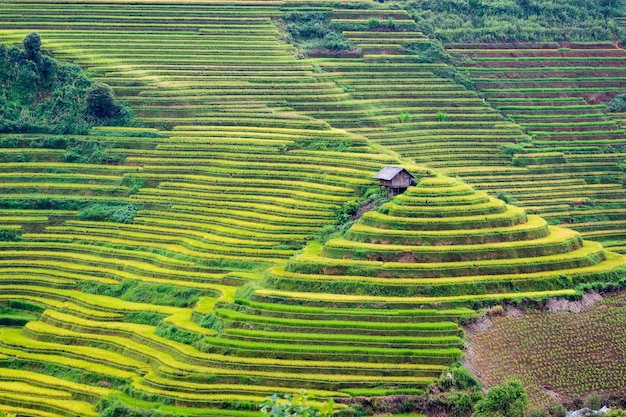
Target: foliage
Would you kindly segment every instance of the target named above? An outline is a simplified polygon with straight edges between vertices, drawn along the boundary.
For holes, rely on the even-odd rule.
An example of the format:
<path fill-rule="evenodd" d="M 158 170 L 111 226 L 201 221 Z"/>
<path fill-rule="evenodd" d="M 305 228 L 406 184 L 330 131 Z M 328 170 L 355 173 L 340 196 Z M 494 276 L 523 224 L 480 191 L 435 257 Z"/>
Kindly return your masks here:
<path fill-rule="evenodd" d="M 612 101 L 607 104 L 608 110 L 611 112 L 626 112 L 626 92 L 625 94 L 621 94 L 616 96 Z"/>
<path fill-rule="evenodd" d="M 441 402 L 449 408 L 449 412 L 452 417 L 470 417 L 474 409 L 474 407 L 477 402 L 483 399 L 482 393 L 478 392 L 469 393 L 456 391 L 443 397 L 442 398 Z"/>
<path fill-rule="evenodd" d="M 496 196 L 496 198 L 497 198 L 508 204 L 512 204 L 516 202 L 516 199 L 511 195 L 505 192 L 498 192 Z"/>
<path fill-rule="evenodd" d="M 121 205 L 109 204 L 95 203 L 78 212 L 78 216 L 81 220 L 100 221 L 105 221 L 119 223 L 132 223 L 135 215 L 137 214 L 138 209 L 134 204 Z"/>
<path fill-rule="evenodd" d="M 118 401 L 113 401 L 103 400 L 96 406 L 96 410 L 99 412 L 98 417 L 163 417 L 167 415 L 157 410 L 151 410 L 135 408 L 132 408 Z"/>
<path fill-rule="evenodd" d="M 169 324 L 161 323 L 157 327 L 155 334 L 161 337 L 181 343 L 189 345 L 193 345 L 201 341 L 204 337 L 200 334 L 185 330 L 179 328 L 175 326 Z"/>
<path fill-rule="evenodd" d="M 179 307 L 189 307 L 194 305 L 198 301 L 200 292 L 196 289 L 165 284 L 156 284 L 145 282 L 139 282 L 130 280 L 126 280 L 116 285 L 108 285 L 85 282 L 82 287 L 83 292 L 102 295 L 119 298 L 122 300 L 136 302 Z"/>
<path fill-rule="evenodd" d="M 330 13 L 325 11 L 293 11 L 285 14 L 283 19 L 286 24 L 286 29 L 290 42 L 299 47 L 304 53 L 320 50 L 325 50 L 338 52 L 352 50 L 354 49 L 353 45 L 338 31 L 332 27 Z"/>
<path fill-rule="evenodd" d="M 567 410 L 562 404 L 558 403 L 553 405 L 548 408 L 548 413 L 549 413 L 551 417 L 565 417 L 567 412 Z"/>
<path fill-rule="evenodd" d="M 522 154 L 527 152 L 527 150 L 525 146 L 521 144 L 507 144 L 502 147 L 502 152 L 507 155 L 511 155 L 512 156 L 516 154 Z"/>
<path fill-rule="evenodd" d="M 330 417 L 334 409 L 334 403 L 332 399 L 324 403 L 320 409 L 313 408 L 305 389 L 296 394 L 286 394 L 282 399 L 275 394 L 262 403 L 261 410 L 262 414 L 269 417 Z"/>
<path fill-rule="evenodd" d="M 489 390 L 486 397 L 482 400 L 476 403 L 475 412 L 471 417 L 524 417 L 524 412 L 525 408 L 528 403 L 528 399 L 525 390 L 520 382 L 515 380 L 510 380 Z"/>
<path fill-rule="evenodd" d="M 381 27 L 381 22 L 379 19 L 375 18 L 370 18 L 369 20 L 368 18 L 367 25 L 368 29 L 375 29 Z"/>
<path fill-rule="evenodd" d="M 129 120 L 129 112 L 127 108 L 117 103 L 112 93 L 108 97 L 110 106 L 107 112 L 93 114 L 88 111 L 88 91 L 94 91 L 100 84 L 93 85 L 81 69 L 75 65 L 58 62 L 41 49 L 41 37 L 34 32 L 27 35 L 23 41 L 23 47 L 0 45 L 0 132 L 16 133 L 35 132 L 56 133 L 60 134 L 73 133 L 85 134 L 93 124 L 123 124 Z"/>
<path fill-rule="evenodd" d="M 12 241 L 10 242 L 16 241 L 20 241 L 21 239 L 21 235 L 22 231 L 18 229 L 0 229 L 0 242 L 5 241 Z"/>
<path fill-rule="evenodd" d="M 108 142 L 103 142 L 88 140 L 71 140 L 67 142 L 66 148 L 66 152 L 63 156 L 63 161 L 73 163 L 100 164 L 118 164 L 124 161 L 125 157 L 124 155 L 111 153 L 108 150 L 114 146 L 114 143 Z"/>
<path fill-rule="evenodd" d="M 100 119 L 121 118 L 124 108 L 117 103 L 112 90 L 108 85 L 101 83 L 93 83 L 86 92 L 86 113 L 96 119 Z"/>
<path fill-rule="evenodd" d="M 623 36 L 623 30 L 613 18 L 623 13 L 623 2 L 611 0 L 600 1 L 578 0 L 452 0 L 445 1 L 434 0 L 412 0 L 406 5 L 407 10 L 417 22 L 420 30 L 444 42 L 477 41 L 528 41 L 532 40 L 539 41 L 569 40 L 576 41 L 611 40 L 616 37 Z"/>
<path fill-rule="evenodd" d="M 409 113 L 407 111 L 403 111 L 399 117 L 400 123 L 408 123 L 411 121 L 411 117 Z"/>
<path fill-rule="evenodd" d="M 439 42 L 429 41 L 431 42 L 407 42 L 402 45 L 403 50 L 411 54 L 417 55 L 417 62 L 426 63 L 453 63 L 452 57 L 448 54 Z"/>
<path fill-rule="evenodd" d="M 39 34 L 35 32 L 30 32 L 23 40 L 23 45 L 26 56 L 29 59 L 35 61 L 41 58 L 41 39 Z"/>
<path fill-rule="evenodd" d="M 447 117 L 446 113 L 439 111 L 437 114 L 437 118 L 438 122 L 445 122 L 447 119 Z"/>
<path fill-rule="evenodd" d="M 436 383 L 438 388 L 445 391 L 457 390 L 468 391 L 480 391 L 482 388 L 480 383 L 466 368 L 459 364 L 458 364 L 451 367 Z"/>
<path fill-rule="evenodd" d="M 350 201 L 345 202 L 341 208 L 336 210 L 337 219 L 338 223 L 343 224 L 350 220 L 351 217 L 357 214 L 360 206 L 358 202 L 353 200 L 348 200 Z"/>
<path fill-rule="evenodd" d="M 592 410 L 599 410 L 602 406 L 602 399 L 600 395 L 596 393 L 592 393 L 586 398 L 584 406 Z"/>

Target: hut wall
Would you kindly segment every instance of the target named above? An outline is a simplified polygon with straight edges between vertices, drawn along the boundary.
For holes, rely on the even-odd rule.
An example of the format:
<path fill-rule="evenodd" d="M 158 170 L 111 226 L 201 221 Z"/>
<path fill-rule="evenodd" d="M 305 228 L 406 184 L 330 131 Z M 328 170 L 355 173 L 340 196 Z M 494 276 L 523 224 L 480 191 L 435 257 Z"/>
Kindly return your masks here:
<path fill-rule="evenodd" d="M 396 175 L 391 181 L 391 186 L 394 188 L 407 188 L 411 186 L 412 184 L 412 179 L 411 175 L 407 172 L 406 171 L 402 171 Z"/>

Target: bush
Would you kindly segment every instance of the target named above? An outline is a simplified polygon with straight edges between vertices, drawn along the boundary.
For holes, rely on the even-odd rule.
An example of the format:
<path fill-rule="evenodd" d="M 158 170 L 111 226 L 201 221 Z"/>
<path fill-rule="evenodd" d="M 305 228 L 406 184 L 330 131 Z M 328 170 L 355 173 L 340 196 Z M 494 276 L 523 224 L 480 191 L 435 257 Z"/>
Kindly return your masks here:
<path fill-rule="evenodd" d="M 403 50 L 408 53 L 418 55 L 417 62 L 426 63 L 452 63 L 452 59 L 440 43 L 432 41 L 427 42 L 409 42 L 402 44 Z"/>
<path fill-rule="evenodd" d="M 95 83 L 86 91 L 86 110 L 87 114 L 96 118 L 97 119 L 106 119 L 115 118 L 119 116 L 121 112 L 121 108 L 117 103 L 112 90 L 108 85 L 101 83 Z"/>
<path fill-rule="evenodd" d="M 300 11 L 286 13 L 283 18 L 287 26 L 286 30 L 291 43 L 297 46 L 304 52 L 310 52 L 318 50 L 343 51 L 354 49 L 351 43 L 338 31 L 332 27 L 330 13 L 325 11 Z"/>
<path fill-rule="evenodd" d="M 79 140 L 70 140 L 66 142 L 66 152 L 63 156 L 63 161 L 71 163 L 104 164 L 118 164 L 124 161 L 125 157 L 124 155 L 115 153 L 115 154 L 109 152 L 109 148 L 115 146 L 115 143 L 111 142 L 106 142 Z"/>
<path fill-rule="evenodd" d="M 204 337 L 203 335 L 189 331 L 181 329 L 175 326 L 169 324 L 161 323 L 156 327 L 155 334 L 158 336 L 181 343 L 189 345 L 193 345 L 201 341 Z"/>
<path fill-rule="evenodd" d="M 369 18 L 367 22 L 367 28 L 370 29 L 376 29 L 381 27 L 381 23 L 379 19 L 375 18 Z"/>
<path fill-rule="evenodd" d="M 360 205 L 357 201 L 351 200 L 344 203 L 344 205 L 340 209 L 336 210 L 337 220 L 339 224 L 343 224 L 350 220 L 351 217 L 357 214 Z"/>
<path fill-rule="evenodd" d="M 135 215 L 137 214 L 138 208 L 134 205 L 130 204 L 124 205 L 112 205 L 97 203 L 95 203 L 78 212 L 78 218 L 82 220 L 99 221 L 103 221 L 119 223 L 132 223 Z"/>
<path fill-rule="evenodd" d="M 452 391 L 456 390 L 476 392 L 480 391 L 482 387 L 480 383 L 466 368 L 459 364 L 453 366 L 438 380 L 436 384 L 439 389 L 445 391 Z"/>
<path fill-rule="evenodd" d="M 504 154 L 514 156 L 512 155 L 526 153 L 527 151 L 525 147 L 523 145 L 519 144 L 508 144 L 510 145 L 505 145 L 502 147 L 502 151 Z"/>
<path fill-rule="evenodd" d="M 607 104 L 608 110 L 611 112 L 626 112 L 626 94 L 620 94 L 622 95 L 617 95 L 612 101 Z"/>
<path fill-rule="evenodd" d="M 511 380 L 490 389 L 486 397 L 482 400 L 476 403 L 475 412 L 471 417 L 524 417 L 525 407 L 529 404 L 525 390 L 520 382 L 515 380 Z"/>
<path fill-rule="evenodd" d="M 7 229 L 9 230 L 0 229 L 0 242 L 3 241 L 20 241 L 21 239 L 21 230 Z"/>
<path fill-rule="evenodd" d="M 600 395 L 596 393 L 592 393 L 587 397 L 585 401 L 584 406 L 592 410 L 599 410 L 602 406 L 602 399 Z"/>
<path fill-rule="evenodd" d="M 156 410 L 151 410 L 135 408 L 132 408 L 118 401 L 102 400 L 96 407 L 96 411 L 100 412 L 97 416 L 102 417 L 164 417 L 168 415 Z"/>
<path fill-rule="evenodd" d="M 553 417 L 565 417 L 567 412 L 567 410 L 561 403 L 553 405 L 549 408 L 549 414 Z"/>
<path fill-rule="evenodd" d="M 30 32 L 23 40 L 23 45 L 27 58 L 32 60 L 36 60 L 40 57 L 41 53 L 41 40 L 40 35 L 36 32 Z"/>

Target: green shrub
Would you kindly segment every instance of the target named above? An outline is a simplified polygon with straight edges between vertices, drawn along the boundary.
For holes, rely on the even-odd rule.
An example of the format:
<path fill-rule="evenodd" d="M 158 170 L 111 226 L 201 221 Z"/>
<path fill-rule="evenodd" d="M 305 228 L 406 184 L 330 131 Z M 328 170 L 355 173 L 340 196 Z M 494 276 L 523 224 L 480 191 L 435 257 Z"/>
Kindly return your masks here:
<path fill-rule="evenodd" d="M 93 83 L 86 93 L 86 113 L 96 119 L 106 120 L 111 119 L 117 119 L 124 116 L 125 109 L 117 103 L 113 91 L 108 85 L 101 83 Z"/>
<path fill-rule="evenodd" d="M 119 284 L 115 285 L 108 285 L 85 282 L 81 288 L 83 292 L 102 295 L 119 298 L 126 301 L 181 307 L 192 307 L 198 300 L 201 292 L 196 289 L 165 284 L 158 284 L 126 280 Z"/>
<path fill-rule="evenodd" d="M 523 145 L 519 144 L 510 144 L 508 145 L 504 145 L 502 148 L 502 152 L 507 155 L 511 155 L 512 156 L 516 154 L 522 154 L 527 152 L 526 148 Z"/>
<path fill-rule="evenodd" d="M 584 406 L 591 409 L 592 410 L 599 410 L 602 406 L 602 398 L 599 394 L 595 393 L 593 393 L 588 396 L 585 400 Z"/>
<path fill-rule="evenodd" d="M 528 399 L 525 390 L 520 381 L 512 380 L 494 387 L 488 391 L 487 396 L 482 400 L 477 402 L 475 408 L 476 410 L 472 417 L 524 417 L 525 408 L 528 404 Z"/>
<path fill-rule="evenodd" d="M 446 396 L 444 401 L 450 408 L 450 415 L 453 417 L 466 417 L 471 415 L 474 409 L 475 404 L 479 401 L 483 399 L 482 395 L 480 392 L 468 394 L 469 393 L 458 393 L 456 392 Z"/>
<path fill-rule="evenodd" d="M 21 236 L 22 230 L 20 229 L 0 229 L 0 242 L 4 241 L 5 242 L 10 242 L 19 241 L 21 240 Z"/>
<path fill-rule="evenodd" d="M 350 201 L 345 202 L 341 208 L 336 210 L 337 220 L 339 224 L 343 224 L 350 220 L 352 216 L 356 215 L 359 209 L 359 202 L 352 200 L 348 200 Z"/>
<path fill-rule="evenodd" d="M 156 410 L 141 409 L 137 408 L 132 408 L 118 401 L 112 401 L 104 399 L 97 404 L 96 409 L 99 412 L 98 417 L 165 417 L 169 415 Z"/>
<path fill-rule="evenodd" d="M 508 204 L 513 204 L 516 200 L 514 197 L 509 194 L 505 192 L 498 192 L 496 196 L 496 198 L 497 198 Z"/>
<path fill-rule="evenodd" d="M 549 407 L 548 411 L 551 417 L 565 417 L 567 412 L 567 410 L 562 404 L 558 403 L 553 405 Z"/>
<path fill-rule="evenodd" d="M 164 320 L 165 316 L 161 314 L 152 312 L 141 311 L 137 312 L 130 313 L 125 316 L 124 321 L 137 324 L 142 324 L 156 326 L 160 324 Z"/>
<path fill-rule="evenodd" d="M 381 27 L 381 22 L 379 19 L 375 18 L 369 18 L 367 22 L 367 28 L 370 29 L 376 29 Z"/>
<path fill-rule="evenodd" d="M 169 324 L 161 323 L 157 327 L 155 334 L 161 337 L 181 343 L 189 345 L 194 345 L 202 340 L 204 336 L 200 334 L 185 330 L 179 328 L 175 326 Z"/>
<path fill-rule="evenodd" d="M 430 41 L 428 42 L 409 42 L 402 44 L 403 50 L 408 53 L 417 55 L 417 62 L 426 63 L 452 63 L 452 59 L 439 42 Z"/>
<path fill-rule="evenodd" d="M 286 24 L 286 31 L 290 42 L 298 47 L 305 53 L 322 50 L 337 51 L 343 51 L 354 49 L 353 45 L 337 30 L 331 24 L 331 17 L 329 12 L 325 11 L 293 11 L 285 13 L 283 19 Z"/>
<path fill-rule="evenodd" d="M 119 223 L 132 223 L 135 215 L 137 214 L 138 209 L 134 204 L 118 205 L 114 205 L 95 203 L 78 212 L 78 218 L 82 220 L 99 221 L 103 221 Z"/>
<path fill-rule="evenodd" d="M 23 40 L 23 45 L 27 58 L 31 60 L 35 60 L 39 58 L 41 54 L 41 40 L 40 35 L 36 32 L 30 32 Z"/>
<path fill-rule="evenodd" d="M 208 314 L 203 317 L 198 324 L 202 327 L 213 330 L 220 333 L 224 330 L 225 326 L 224 320 L 218 317 L 213 314 Z"/>
<path fill-rule="evenodd" d="M 625 94 L 617 95 L 612 101 L 607 104 L 608 110 L 611 112 L 626 112 L 626 92 Z"/>

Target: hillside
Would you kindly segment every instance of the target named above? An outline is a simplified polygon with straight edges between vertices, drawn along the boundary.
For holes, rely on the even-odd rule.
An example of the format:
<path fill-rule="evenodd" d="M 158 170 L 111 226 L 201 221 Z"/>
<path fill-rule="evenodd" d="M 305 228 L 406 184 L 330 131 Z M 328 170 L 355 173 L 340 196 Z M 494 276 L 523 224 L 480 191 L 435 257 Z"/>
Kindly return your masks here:
<path fill-rule="evenodd" d="M 94 81 L 108 84 L 134 114 L 133 126 L 102 126 L 70 133 L 45 131 L 1 134 L 0 148 L 0 411 L 32 416 L 97 416 L 100 399 L 173 416 L 261 416 L 257 405 L 273 393 L 295 393 L 306 387 L 316 405 L 333 397 L 344 416 L 359 415 L 345 405 L 358 396 L 421 395 L 463 356 L 463 324 L 479 316 L 484 306 L 580 295 L 581 285 L 618 286 L 626 279 L 623 129 L 618 115 L 608 115 L 602 101 L 621 92 L 624 52 L 612 43 L 446 44 L 447 53 L 423 34 L 411 14 L 395 3 L 255 1 L 220 2 L 92 0 L 63 2 L 21 0 L 0 4 L 0 42 L 17 45 L 32 30 L 41 34 L 42 48 L 57 59 L 79 64 Z M 351 223 L 344 223 L 357 205 L 379 191 L 372 177 L 384 165 L 401 165 L 417 175 L 418 185 Z M 314 26 L 324 41 L 285 29 L 293 21 Z M 406 412 L 418 408 L 416 397 L 409 397 Z M 452 68 L 448 54 L 465 63 Z"/>

